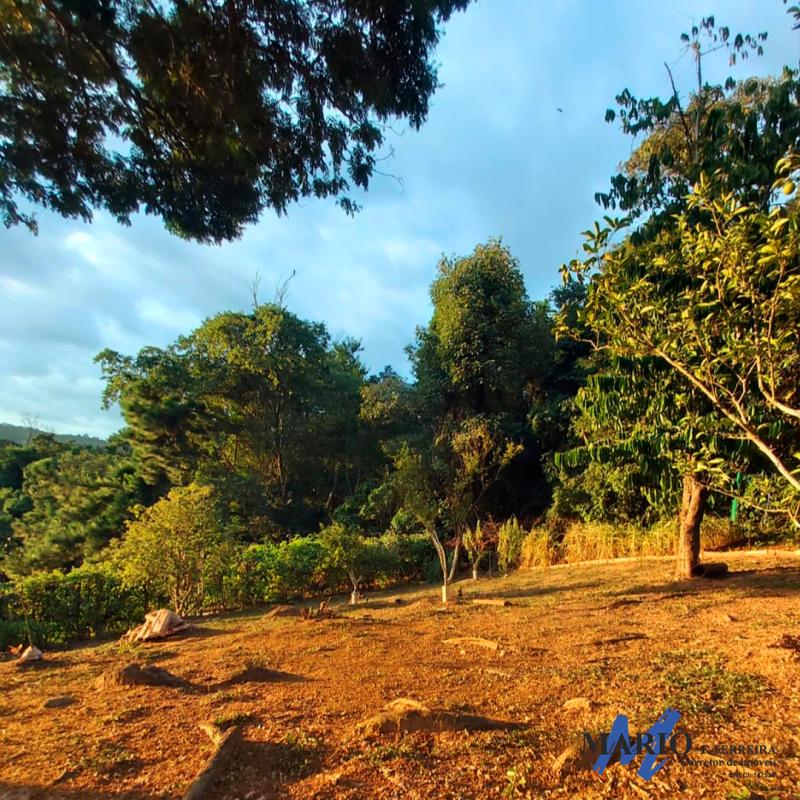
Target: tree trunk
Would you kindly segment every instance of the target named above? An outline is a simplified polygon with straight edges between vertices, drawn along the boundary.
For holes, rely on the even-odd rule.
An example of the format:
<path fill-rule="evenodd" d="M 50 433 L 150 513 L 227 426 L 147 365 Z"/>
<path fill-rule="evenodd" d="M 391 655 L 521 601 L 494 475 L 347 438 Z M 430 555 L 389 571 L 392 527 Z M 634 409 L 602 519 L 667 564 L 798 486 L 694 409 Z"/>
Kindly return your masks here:
<path fill-rule="evenodd" d="M 455 577 L 458 566 L 458 561 L 459 561 L 462 538 L 460 533 L 456 538 L 452 561 L 450 567 L 449 574 L 447 580 L 448 583 L 453 581 Z"/>
<path fill-rule="evenodd" d="M 682 501 L 679 516 L 679 532 L 677 578 L 693 578 L 693 571 L 699 562 L 700 540 L 700 530 L 708 493 L 708 489 L 700 483 L 693 474 L 684 475 Z"/>
<path fill-rule="evenodd" d="M 442 587 L 442 602 L 447 604 L 449 597 L 449 590 L 448 569 L 446 551 L 435 530 L 431 529 L 428 533 L 436 551 L 438 556 L 442 573 L 443 584 Z"/>
<path fill-rule="evenodd" d="M 476 562 L 472 567 L 472 579 L 477 581 L 478 577 L 478 565 Z"/>

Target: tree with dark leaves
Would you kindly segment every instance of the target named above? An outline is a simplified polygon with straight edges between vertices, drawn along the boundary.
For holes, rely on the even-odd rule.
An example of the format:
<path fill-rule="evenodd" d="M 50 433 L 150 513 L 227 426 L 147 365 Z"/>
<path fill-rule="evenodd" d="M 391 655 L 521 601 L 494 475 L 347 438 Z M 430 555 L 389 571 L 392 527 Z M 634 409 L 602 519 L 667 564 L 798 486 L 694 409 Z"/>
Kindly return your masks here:
<path fill-rule="evenodd" d="M 439 84 L 432 54 L 441 34 L 441 24 L 470 0 L 12 0 L 0 6 L 0 211 L 7 226 L 22 223 L 36 231 L 31 203 L 71 218 L 91 219 L 94 209 L 104 209 L 124 224 L 139 209 L 161 217 L 169 230 L 185 238 L 217 243 L 235 238 L 267 208 L 283 214 L 291 202 L 310 196 L 335 198 L 350 213 L 358 208 L 347 191 L 368 186 L 387 122 L 402 118 L 417 130 L 427 118 L 429 99 Z"/>

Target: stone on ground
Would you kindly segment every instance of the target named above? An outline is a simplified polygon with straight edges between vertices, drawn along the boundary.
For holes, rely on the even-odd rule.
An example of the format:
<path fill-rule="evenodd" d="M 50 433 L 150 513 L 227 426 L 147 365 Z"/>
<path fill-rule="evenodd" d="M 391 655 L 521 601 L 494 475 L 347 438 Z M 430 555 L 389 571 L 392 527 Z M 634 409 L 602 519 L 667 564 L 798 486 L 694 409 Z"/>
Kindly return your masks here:
<path fill-rule="evenodd" d="M 75 698 L 69 695 L 65 695 L 48 699 L 43 704 L 43 709 L 57 709 L 69 707 L 76 702 Z"/>
<path fill-rule="evenodd" d="M 565 701 L 562 707 L 566 710 L 570 710 L 591 711 L 591 702 L 588 698 L 582 697 L 575 697 L 577 698 L 572 698 Z"/>
<path fill-rule="evenodd" d="M 246 668 L 234 674 L 223 683 L 228 684 L 257 683 L 266 683 L 286 681 L 291 679 L 291 676 L 286 673 L 254 664 L 248 664 Z"/>
<path fill-rule="evenodd" d="M 297 617 L 301 616 L 301 608 L 287 604 L 282 604 L 275 607 L 266 614 L 267 617 Z"/>
<path fill-rule="evenodd" d="M 495 641 L 479 637 L 455 637 L 444 640 L 445 644 L 460 646 L 472 646 L 497 651 L 500 649 L 500 644 Z"/>
<path fill-rule="evenodd" d="M 24 649 L 17 661 L 21 664 L 42 660 L 44 656 L 43 652 L 38 648 L 32 645 Z"/>
<path fill-rule="evenodd" d="M 137 641 L 142 642 L 166 638 L 189 629 L 191 626 L 175 613 L 165 608 L 149 612 L 145 616 L 145 621 L 142 625 L 132 628 L 123 636 L 123 640 L 131 642 Z"/>

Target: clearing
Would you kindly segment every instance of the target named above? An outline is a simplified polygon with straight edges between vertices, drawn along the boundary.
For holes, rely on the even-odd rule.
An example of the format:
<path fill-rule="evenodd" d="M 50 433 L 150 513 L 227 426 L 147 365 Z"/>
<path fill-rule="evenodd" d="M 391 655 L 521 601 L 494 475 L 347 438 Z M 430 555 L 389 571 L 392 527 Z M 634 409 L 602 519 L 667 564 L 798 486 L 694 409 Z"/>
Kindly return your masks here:
<path fill-rule="evenodd" d="M 649 560 L 577 565 L 458 583 L 465 600 L 440 609 L 434 585 L 377 594 L 358 607 L 332 604 L 333 618 L 311 619 L 254 612 L 206 618 L 189 635 L 144 645 L 96 643 L 47 654 L 47 662 L 23 670 L 11 662 L 0 663 L 0 798 L 6 800 L 180 799 L 213 750 L 200 724 L 241 725 L 243 740 L 212 796 L 217 800 L 530 797 L 597 798 L 800 798 L 800 557 L 787 551 L 725 555 L 733 574 L 720 581 L 673 582 L 673 560 Z M 672 756 L 649 782 L 636 775 L 638 764 L 612 764 L 600 778 L 569 747 L 580 745 L 583 731 L 606 733 L 618 713 L 628 714 L 632 732 L 647 730 L 669 705 L 683 713 L 679 725 L 693 739 L 689 758 Z M 522 725 L 491 730 L 442 730 L 368 735 L 360 724 L 400 697 L 446 712 L 445 721 L 478 715 Z M 132 662 L 159 667 L 188 682 L 177 687 L 116 685 L 108 675 Z M 702 755 L 703 746 L 767 746 L 771 755 Z M 771 759 L 772 765 L 747 768 L 723 763 L 729 759 Z M 470 603 L 472 597 L 509 598 L 508 607 Z"/>

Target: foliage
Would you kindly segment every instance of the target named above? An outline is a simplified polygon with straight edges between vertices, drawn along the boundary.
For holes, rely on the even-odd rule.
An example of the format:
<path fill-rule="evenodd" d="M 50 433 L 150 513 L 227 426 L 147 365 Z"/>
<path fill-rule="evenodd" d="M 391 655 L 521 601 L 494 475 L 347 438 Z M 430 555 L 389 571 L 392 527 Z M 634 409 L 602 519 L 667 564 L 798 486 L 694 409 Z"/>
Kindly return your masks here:
<path fill-rule="evenodd" d="M 63 644 L 70 641 L 110 633 L 116 634 L 141 621 L 146 610 L 146 598 L 142 591 L 125 587 L 117 576 L 106 567 L 84 566 L 65 574 L 57 571 L 40 573 L 0 587 L 0 650 L 9 645 L 27 642 L 29 630 L 33 641 L 41 646 Z"/>
<path fill-rule="evenodd" d="M 61 445 L 53 454 L 31 462 L 24 467 L 22 491 L 4 503 L 4 509 L 12 518 L 11 528 L 13 537 L 2 563 L 3 570 L 13 576 L 30 574 L 35 571 L 71 567 L 96 554 L 120 531 L 131 513 L 130 509 L 145 497 L 145 487 L 132 462 L 127 448 L 77 449 Z"/>
<path fill-rule="evenodd" d="M 107 383 L 105 404 L 119 401 L 128 426 L 125 436 L 150 483 L 159 486 L 199 479 L 214 486 L 227 513 L 254 539 L 315 528 L 326 513 L 351 494 L 361 472 L 381 457 L 376 445 L 359 421 L 360 393 L 365 371 L 358 358 L 359 344 L 348 340 L 332 344 L 324 325 L 305 321 L 277 305 L 259 305 L 249 314 L 227 312 L 208 319 L 201 327 L 165 350 L 145 348 L 134 359 L 108 350 L 98 355 Z"/>
<path fill-rule="evenodd" d="M 195 613 L 202 608 L 206 593 L 221 585 L 227 559 L 231 554 L 231 542 L 220 529 L 211 488 L 193 484 L 173 488 L 168 495 L 149 508 L 141 508 L 110 556 L 126 587 L 145 589 L 151 597 L 166 597 L 177 614 Z"/>
<path fill-rule="evenodd" d="M 483 525 L 479 522 L 475 526 L 466 530 L 463 536 L 463 545 L 472 566 L 473 572 L 473 576 L 477 576 L 477 571 L 481 561 L 485 555 L 491 552 L 492 546 L 496 544 L 497 537 L 494 529 L 494 525 L 490 523 Z"/>
<path fill-rule="evenodd" d="M 319 538 L 325 550 L 325 568 L 332 574 L 342 574 L 349 579 L 354 593 L 358 593 L 362 584 L 372 579 L 383 561 L 380 541 L 364 537 L 358 529 L 339 522 L 334 522 L 320 529 Z"/>
<path fill-rule="evenodd" d="M 489 414 L 522 411 L 526 387 L 532 375 L 541 373 L 552 357 L 553 343 L 546 304 L 529 302 L 519 264 L 500 241 L 491 241 L 485 245 L 479 245 L 469 257 L 440 260 L 437 276 L 430 289 L 434 310 L 429 326 L 418 330 L 416 346 L 409 349 L 420 391 L 431 412 Z"/>
<path fill-rule="evenodd" d="M 783 510 L 795 519 L 800 511 L 799 447 L 800 443 L 800 413 L 794 396 L 800 372 L 800 359 L 796 345 L 800 321 L 800 267 L 798 263 L 798 210 L 793 202 L 765 211 L 730 194 L 714 196 L 711 183 L 702 179 L 689 201 L 689 209 L 677 218 L 675 233 L 662 233 L 650 242 L 637 245 L 627 240 L 617 247 L 604 249 L 610 230 L 601 229 L 591 237 L 591 250 L 603 251 L 601 270 L 592 276 L 583 321 L 595 332 L 597 346 L 620 358 L 651 358 L 668 371 L 675 392 L 670 396 L 671 418 L 691 440 L 693 469 L 730 490 L 730 479 L 740 470 L 770 467 L 788 484 Z M 585 262 L 572 267 L 582 275 L 590 266 Z M 662 423 L 660 435 L 671 430 Z"/>
<path fill-rule="evenodd" d="M 184 237 L 212 243 L 234 238 L 267 207 L 283 214 L 290 203 L 306 196 L 335 197 L 348 212 L 357 208 L 346 192 L 352 187 L 366 188 L 374 169 L 376 149 L 383 143 L 383 124 L 399 117 L 418 129 L 426 118 L 429 100 L 438 83 L 432 55 L 443 23 L 469 0 L 435 0 L 371 3 L 276 0 L 246 5 L 224 2 L 197 3 L 90 0 L 80 4 L 12 0 L 0 11 L 2 90 L 0 101 L 3 172 L 0 182 L 0 206 L 6 226 L 21 222 L 36 230 L 35 218 L 23 209 L 32 202 L 68 217 L 91 218 L 93 209 L 102 208 L 125 224 L 138 209 L 162 217 L 168 229 Z"/>
<path fill-rule="evenodd" d="M 667 67 L 671 91 L 667 98 L 637 98 L 626 88 L 616 98 L 619 111 L 607 110 L 606 121 L 620 120 L 622 131 L 638 141 L 622 172 L 612 177 L 610 190 L 595 197 L 606 208 L 617 207 L 636 217 L 648 217 L 639 233 L 647 237 L 670 223 L 672 216 L 687 209 L 686 198 L 701 175 L 714 176 L 717 194 L 735 192 L 744 200 L 764 207 L 769 200 L 774 165 L 798 140 L 800 133 L 800 84 L 797 71 L 786 67 L 779 78 L 747 78 L 738 82 L 731 77 L 718 85 L 708 85 L 703 78 L 704 59 L 716 51 L 727 52 L 732 63 L 751 54 L 761 55 L 767 34 L 736 34 L 716 23 L 715 17 L 707 17 L 681 38 L 684 52 L 689 52 L 695 63 L 696 83 L 685 105 Z"/>
<path fill-rule="evenodd" d="M 397 535 L 392 533 L 363 539 L 357 543 L 359 560 L 351 560 L 354 551 L 341 548 L 341 541 L 355 535 L 337 526 L 319 536 L 298 537 L 278 543 L 251 544 L 239 550 L 236 558 L 229 561 L 222 597 L 217 604 L 221 607 L 245 607 L 262 603 L 303 597 L 313 593 L 341 591 L 348 579 L 346 563 L 355 563 L 362 568 L 359 572 L 359 587 L 370 584 L 385 585 L 424 578 L 435 555 L 428 538 L 423 535 Z"/>
<path fill-rule="evenodd" d="M 515 565 L 524 569 L 543 568 L 550 566 L 558 561 L 560 556 L 560 551 L 551 531 L 547 526 L 539 526 L 531 529 L 524 538 L 520 551 L 519 562 Z"/>
<path fill-rule="evenodd" d="M 519 565 L 523 546 L 527 534 L 516 518 L 514 517 L 504 522 L 498 529 L 497 550 L 498 565 L 501 570 L 507 572 Z"/>
<path fill-rule="evenodd" d="M 553 502 L 547 514 L 557 517 L 587 521 L 631 522 L 644 519 L 650 514 L 668 506 L 674 498 L 669 493 L 666 504 L 661 498 L 655 498 L 653 492 L 648 490 L 640 463 L 620 461 L 613 463 L 602 463 L 598 461 L 590 461 L 577 473 L 565 467 L 558 474 L 558 483 L 553 492 Z"/>
<path fill-rule="evenodd" d="M 696 542 L 708 487 L 739 496 L 742 484 L 772 511 L 796 514 L 797 499 L 773 489 L 775 470 L 792 484 L 791 451 L 796 450 L 793 420 L 782 419 L 764 396 L 759 399 L 757 359 L 768 360 L 756 341 L 773 319 L 789 341 L 796 337 L 797 322 L 784 312 L 783 300 L 794 291 L 792 275 L 768 266 L 764 247 L 773 247 L 778 236 L 785 261 L 796 244 L 790 240 L 791 223 L 776 223 L 776 217 L 791 218 L 791 207 L 768 210 L 775 196 L 774 167 L 800 137 L 797 73 L 788 69 L 777 79 L 750 79 L 711 87 L 702 80 L 703 59 L 716 49 L 727 50 L 732 59 L 761 51 L 765 36 L 734 35 L 709 17 L 682 39 L 695 61 L 698 82 L 685 107 L 673 82 L 669 99 L 638 100 L 627 90 L 618 97 L 624 133 L 641 138 L 623 173 L 613 177 L 611 192 L 596 198 L 607 207 L 621 207 L 629 216 L 618 221 L 607 217 L 586 233 L 585 258 L 563 269 L 568 283 L 585 296 L 578 310 L 562 309 L 557 329 L 594 348 L 591 373 L 577 396 L 573 431 L 578 444 L 555 458 L 559 469 L 571 476 L 591 461 L 615 468 L 633 464 L 652 518 L 659 513 L 683 476 L 685 497 L 697 497 L 681 540 Z M 771 355 L 773 368 L 791 380 L 793 359 L 781 340 Z M 620 244 L 611 244 L 614 234 L 624 235 Z"/>

